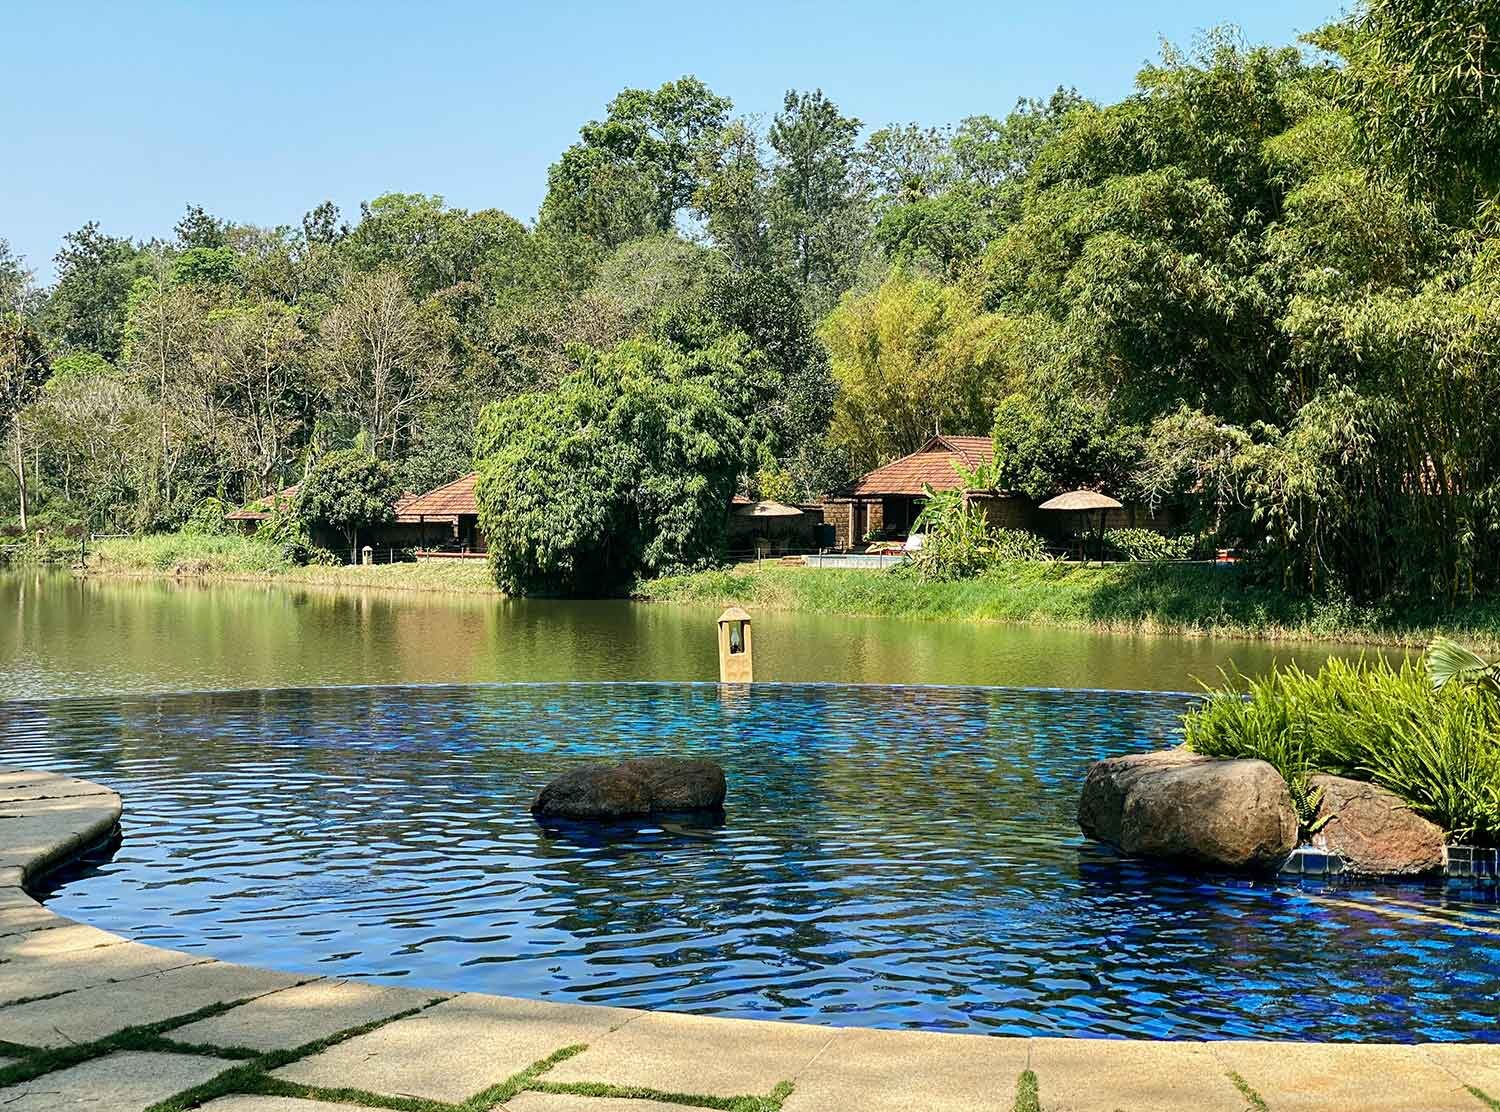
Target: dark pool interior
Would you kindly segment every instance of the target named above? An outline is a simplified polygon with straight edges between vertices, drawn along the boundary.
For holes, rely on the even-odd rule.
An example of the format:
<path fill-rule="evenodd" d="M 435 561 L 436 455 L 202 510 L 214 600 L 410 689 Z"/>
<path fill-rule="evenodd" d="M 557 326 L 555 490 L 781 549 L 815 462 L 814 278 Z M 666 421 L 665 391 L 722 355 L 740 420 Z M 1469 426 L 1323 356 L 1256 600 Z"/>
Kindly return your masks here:
<path fill-rule="evenodd" d="M 1078 786 L 1090 760 L 1174 742 L 1186 695 L 979 688 L 604 683 L 290 690 L 0 703 L 1 763 L 48 767 L 103 781 L 126 796 L 124 841 L 55 881 L 45 899 L 57 911 L 148 942 L 277 968 L 443 988 L 730 1016 L 1005 1034 L 1122 1037 L 1499 1041 L 1500 913 L 1492 889 L 1186 877 L 1125 860 L 1080 838 L 1073 818 Z M 725 765 L 731 789 L 722 825 L 643 821 L 604 827 L 538 825 L 527 806 L 544 781 L 581 760 L 630 754 L 707 754 Z"/>

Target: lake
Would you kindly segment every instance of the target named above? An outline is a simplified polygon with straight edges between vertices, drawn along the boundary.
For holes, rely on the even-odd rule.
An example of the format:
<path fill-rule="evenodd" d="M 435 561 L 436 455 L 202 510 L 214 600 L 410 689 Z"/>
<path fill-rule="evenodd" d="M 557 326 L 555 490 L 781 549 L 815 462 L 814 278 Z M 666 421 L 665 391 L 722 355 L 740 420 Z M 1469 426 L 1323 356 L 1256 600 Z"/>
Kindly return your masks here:
<path fill-rule="evenodd" d="M 0 698 L 44 698 L 74 695 L 360 684 L 586 680 L 716 680 L 715 609 L 621 601 L 534 601 L 416 592 L 370 592 L 251 583 L 118 579 L 78 580 L 64 573 L 0 573 Z M 1359 655 L 1354 647 L 1117 634 L 987 623 L 953 623 L 763 611 L 754 615 L 757 680 L 971 684 L 1191 692 L 1232 664 L 1249 673 L 1265 672 L 1278 659 L 1314 667 L 1330 654 Z"/>

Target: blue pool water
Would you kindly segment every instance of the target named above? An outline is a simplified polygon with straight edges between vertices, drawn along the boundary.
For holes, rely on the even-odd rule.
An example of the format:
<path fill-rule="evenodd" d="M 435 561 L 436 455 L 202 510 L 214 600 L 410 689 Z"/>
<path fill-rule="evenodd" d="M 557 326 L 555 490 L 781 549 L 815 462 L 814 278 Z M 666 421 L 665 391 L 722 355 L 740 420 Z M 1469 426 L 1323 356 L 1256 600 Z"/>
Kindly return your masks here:
<path fill-rule="evenodd" d="M 709 685 L 602 684 L 318 689 L 0 704 L 1 763 L 62 769 L 112 785 L 126 796 L 125 838 L 116 851 L 60 882 L 47 901 L 60 912 L 153 943 L 284 969 L 549 999 L 836 1024 L 1078 1036 L 1497 1041 L 1495 997 L 1500 984 L 1500 910 L 1486 892 L 1176 877 L 1082 841 L 1073 819 L 1077 789 L 1090 760 L 1172 742 L 1186 697 L 1149 693 L 769 684 L 738 693 Z M 709 755 L 725 765 L 731 790 L 722 826 L 701 830 L 653 824 L 543 829 L 527 810 L 543 782 L 582 759 L 644 753 Z"/>

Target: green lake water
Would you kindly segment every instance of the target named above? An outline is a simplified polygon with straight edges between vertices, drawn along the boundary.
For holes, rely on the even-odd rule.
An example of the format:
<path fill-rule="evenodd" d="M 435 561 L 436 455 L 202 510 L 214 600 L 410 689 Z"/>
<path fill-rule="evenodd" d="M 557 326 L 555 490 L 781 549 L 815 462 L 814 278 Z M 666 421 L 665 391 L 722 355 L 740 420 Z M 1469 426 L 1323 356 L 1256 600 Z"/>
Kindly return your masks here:
<path fill-rule="evenodd" d="M 359 684 L 585 680 L 716 680 L 714 608 L 619 601 L 514 601 L 475 596 L 159 580 L 77 580 L 63 573 L 0 573 L 0 699 L 178 690 Z M 1346 646 L 1121 635 L 1009 625 L 766 612 L 755 614 L 755 663 L 757 680 L 970 684 L 1189 691 L 1231 664 L 1251 674 L 1292 659 L 1312 668 L 1330 654 L 1357 656 L 1360 650 Z"/>

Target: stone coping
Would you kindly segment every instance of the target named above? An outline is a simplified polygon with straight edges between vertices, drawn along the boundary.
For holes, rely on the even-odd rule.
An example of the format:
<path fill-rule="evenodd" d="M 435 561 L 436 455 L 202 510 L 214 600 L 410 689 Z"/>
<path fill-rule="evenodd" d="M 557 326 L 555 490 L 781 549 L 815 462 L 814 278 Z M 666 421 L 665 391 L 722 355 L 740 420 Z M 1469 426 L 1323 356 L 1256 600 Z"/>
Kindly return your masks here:
<path fill-rule="evenodd" d="M 717 1018 L 411 989 L 269 971 L 148 946 L 57 916 L 31 898 L 25 887 L 117 830 L 122 808 L 118 794 L 86 781 L 50 773 L 0 768 L 0 1107 L 9 1112 L 84 1107 L 133 1112 L 330 1112 L 368 1106 L 436 1112 L 665 1112 L 690 1107 L 749 1112 L 1095 1112 L 1146 1109 L 1174 1112 L 1361 1109 L 1483 1112 L 1500 1106 L 1500 1046 L 1136 1041 L 1010 1037 L 851 1028 Z"/>

